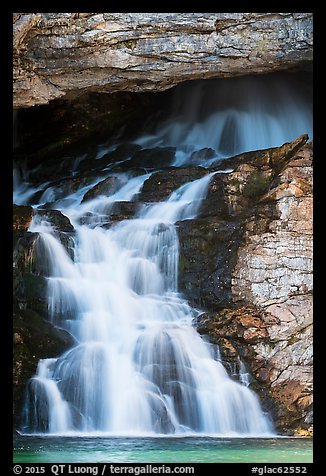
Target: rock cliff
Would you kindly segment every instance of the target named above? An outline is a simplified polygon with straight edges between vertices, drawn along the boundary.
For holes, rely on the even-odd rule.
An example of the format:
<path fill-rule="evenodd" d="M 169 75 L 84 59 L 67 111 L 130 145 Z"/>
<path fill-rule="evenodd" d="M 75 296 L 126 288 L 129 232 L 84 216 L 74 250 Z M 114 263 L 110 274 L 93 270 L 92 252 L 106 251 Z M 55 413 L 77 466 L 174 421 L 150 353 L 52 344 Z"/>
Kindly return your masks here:
<path fill-rule="evenodd" d="M 200 218 L 179 223 L 181 253 L 180 263 L 181 267 L 180 282 L 182 288 L 193 304 L 204 307 L 208 312 L 198 320 L 198 330 L 219 345 L 223 360 L 229 364 L 239 366 L 239 356 L 257 381 L 252 384 L 266 401 L 266 405 L 273 413 L 278 429 L 290 432 L 310 429 L 312 422 L 312 191 L 312 143 L 304 144 L 307 138 L 303 137 L 282 147 L 227 160 L 234 168 L 233 172 L 226 175 L 216 175 Z M 218 207 L 214 207 L 214 194 L 219 195 Z"/>
<path fill-rule="evenodd" d="M 23 108 L 46 103 L 60 97 L 75 97 L 85 92 L 146 91 L 157 91 L 169 88 L 183 81 L 204 78 L 236 76 L 245 74 L 264 73 L 296 67 L 303 67 L 305 63 L 312 60 L 312 13 L 15 13 L 13 17 L 14 87 L 14 108 Z"/>

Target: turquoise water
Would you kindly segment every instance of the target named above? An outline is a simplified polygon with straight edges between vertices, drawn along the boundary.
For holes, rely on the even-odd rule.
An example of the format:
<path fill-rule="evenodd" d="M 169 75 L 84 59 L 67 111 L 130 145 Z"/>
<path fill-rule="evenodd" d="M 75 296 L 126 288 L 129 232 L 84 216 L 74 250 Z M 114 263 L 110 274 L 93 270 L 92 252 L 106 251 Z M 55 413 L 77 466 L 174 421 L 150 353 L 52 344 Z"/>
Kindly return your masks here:
<path fill-rule="evenodd" d="M 248 438 L 199 438 L 195 437 L 179 438 L 108 438 L 44 437 L 16 436 L 14 440 L 14 463 L 102 463 L 191 463 L 199 462 L 216 463 L 220 462 L 277 463 L 307 463 L 312 462 L 312 439 L 292 438 L 270 438 L 266 439 Z"/>

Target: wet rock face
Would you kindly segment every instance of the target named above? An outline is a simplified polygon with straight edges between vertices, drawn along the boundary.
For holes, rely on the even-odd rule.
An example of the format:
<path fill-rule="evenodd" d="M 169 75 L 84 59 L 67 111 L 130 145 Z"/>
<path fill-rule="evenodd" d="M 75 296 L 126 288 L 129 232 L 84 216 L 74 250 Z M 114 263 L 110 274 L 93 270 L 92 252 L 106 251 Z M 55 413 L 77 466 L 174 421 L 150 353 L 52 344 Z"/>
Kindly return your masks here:
<path fill-rule="evenodd" d="M 237 265 L 234 270 L 233 281 L 233 290 L 237 300 L 245 299 L 262 306 L 274 306 L 283 300 L 296 295 L 306 295 L 309 299 L 312 288 L 312 150 L 311 145 L 307 145 L 288 161 L 287 165 L 278 175 L 278 183 L 263 196 L 256 207 L 256 212 L 246 223 L 245 244 L 239 251 Z M 278 219 L 271 220 L 265 231 L 257 227 L 257 219 L 265 208 L 273 202 Z"/>
<path fill-rule="evenodd" d="M 180 243 L 179 282 L 180 288 L 186 295 L 189 300 L 193 305 L 207 309 L 223 307 L 228 305 L 232 299 L 231 282 L 231 272 L 234 266 L 236 254 L 242 234 L 242 228 L 240 223 L 235 221 L 224 221 L 214 217 L 209 217 L 183 221 L 176 224 Z"/>
<path fill-rule="evenodd" d="M 307 140 L 307 136 L 303 136 L 281 147 L 253 153 L 242 154 L 236 157 L 223 161 L 223 165 L 215 167 L 216 174 L 211 179 L 206 199 L 202 203 L 198 219 L 178 223 L 178 228 L 180 243 L 180 287 L 189 299 L 198 305 L 199 295 L 205 308 L 214 310 L 230 303 L 253 302 L 253 295 L 249 293 L 246 286 L 255 286 L 255 280 L 262 283 L 261 290 L 266 289 L 265 276 L 269 269 L 277 269 L 281 259 L 286 263 L 290 260 L 293 266 L 301 266 L 296 262 L 304 259 L 306 266 L 311 266 L 311 258 L 305 258 L 305 254 L 295 260 L 293 253 L 287 257 L 273 257 L 269 268 L 267 262 L 260 267 L 254 265 L 260 251 L 256 241 L 260 239 L 263 247 L 266 242 L 271 244 L 270 253 L 273 253 L 273 243 L 278 241 L 278 232 L 283 232 L 285 225 L 291 227 L 292 217 L 287 214 L 284 218 L 278 204 L 279 189 L 284 190 L 284 184 L 289 184 L 285 196 L 290 194 L 294 186 L 299 187 L 297 166 L 291 163 L 304 164 L 300 159 L 300 154 L 305 154 L 303 147 Z M 298 275 L 298 268 L 293 268 L 293 280 L 300 281 L 301 292 L 309 277 Z M 306 192 L 309 180 L 309 173 L 305 169 L 300 172 L 306 177 L 299 182 Z M 240 247 L 246 239 L 253 241 L 250 252 L 247 247 Z M 311 243 L 305 241 L 305 236 L 299 237 L 310 254 Z M 296 246 L 297 236 L 285 235 L 292 239 L 290 249 Z M 278 281 L 279 274 L 270 278 L 275 280 L 276 286 L 282 285 L 283 281 Z M 287 249 L 284 243 L 285 248 L 279 248 L 279 255 Z M 311 207 L 306 218 L 311 221 Z M 311 205 L 311 197 L 307 194 L 307 203 Z M 289 173 L 294 170 L 294 175 L 291 182 Z M 257 267 L 257 278 L 251 276 Z M 311 150 L 311 144 L 305 147 Z M 255 252 L 250 263 L 248 261 Z M 296 289 L 292 285 L 291 292 Z"/>
<path fill-rule="evenodd" d="M 19 108 L 42 104 L 66 95 L 75 96 L 81 92 L 94 91 L 100 92 L 165 90 L 185 80 L 277 71 L 299 65 L 312 59 L 312 13 L 115 13 L 15 13 L 13 18 L 14 78 L 14 106 Z"/>
<path fill-rule="evenodd" d="M 23 402 L 24 390 L 30 377 L 35 373 L 38 361 L 42 358 L 48 358 L 55 357 L 59 355 L 74 344 L 74 340 L 68 332 L 53 327 L 49 322 L 45 321 L 39 313 L 31 309 L 27 310 L 18 310 L 14 312 L 13 321 L 13 398 L 15 422 L 19 426 L 19 417 Z"/>
<path fill-rule="evenodd" d="M 58 210 L 48 210 L 38 209 L 35 213 L 36 215 L 41 217 L 48 221 L 60 232 L 73 232 L 74 228 L 70 222 L 70 220 Z"/>
<path fill-rule="evenodd" d="M 44 358 L 55 357 L 73 345 L 74 341 L 70 334 L 53 326 L 47 319 L 47 266 L 43 256 L 39 233 L 27 232 L 34 213 L 50 221 L 58 231 L 62 242 L 68 246 L 69 238 L 73 234 L 74 229 L 67 217 L 57 210 L 44 210 L 38 209 L 35 213 L 31 207 L 14 205 L 13 214 L 14 237 L 13 254 L 13 308 L 14 312 L 13 319 L 13 399 L 15 423 L 19 425 L 19 416 L 21 412 L 25 387 L 28 380 L 35 372 L 39 359 Z"/>
<path fill-rule="evenodd" d="M 280 218 L 272 220 L 267 229 L 257 233 L 256 220 L 249 220 L 246 225 L 243 245 L 239 248 L 237 263 L 234 269 L 232 283 L 234 301 L 250 301 L 280 319 L 280 323 L 270 329 L 270 339 L 274 343 L 272 356 L 268 346 L 262 345 L 256 348 L 258 360 L 269 354 L 267 381 L 271 386 L 269 391 L 275 400 L 282 403 L 279 415 L 281 428 L 300 425 L 307 429 L 312 423 L 312 294 L 313 287 L 312 276 L 312 146 L 308 144 L 299 150 L 288 162 L 279 175 L 279 182 L 261 199 L 261 208 L 272 201 Z M 256 208 L 259 215 L 260 203 Z"/>
<path fill-rule="evenodd" d="M 201 208 L 201 218 L 180 223 L 178 229 L 180 240 L 180 275 L 179 280 L 181 289 L 194 304 L 202 307 L 206 312 L 198 322 L 198 332 L 208 335 L 213 342 L 219 345 L 224 362 L 228 365 L 236 365 L 240 356 L 254 377 L 253 387 L 260 395 L 266 408 L 272 412 L 278 430 L 290 434 L 310 430 L 312 423 L 312 154 L 312 143 L 305 144 L 307 137 L 302 137 L 279 148 L 247 154 L 226 160 L 234 171 L 226 175 L 217 174 L 211 182 L 209 193 Z"/>

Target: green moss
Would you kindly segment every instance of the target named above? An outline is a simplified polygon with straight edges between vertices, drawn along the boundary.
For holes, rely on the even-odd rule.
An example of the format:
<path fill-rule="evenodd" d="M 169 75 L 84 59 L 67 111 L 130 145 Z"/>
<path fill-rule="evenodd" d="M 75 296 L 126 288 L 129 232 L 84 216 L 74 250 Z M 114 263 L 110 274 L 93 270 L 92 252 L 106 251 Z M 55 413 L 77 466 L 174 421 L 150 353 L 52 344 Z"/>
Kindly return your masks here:
<path fill-rule="evenodd" d="M 263 194 L 267 192 L 269 188 L 271 181 L 271 177 L 261 172 L 258 171 L 251 174 L 243 190 L 243 196 L 249 198 L 253 198 Z"/>

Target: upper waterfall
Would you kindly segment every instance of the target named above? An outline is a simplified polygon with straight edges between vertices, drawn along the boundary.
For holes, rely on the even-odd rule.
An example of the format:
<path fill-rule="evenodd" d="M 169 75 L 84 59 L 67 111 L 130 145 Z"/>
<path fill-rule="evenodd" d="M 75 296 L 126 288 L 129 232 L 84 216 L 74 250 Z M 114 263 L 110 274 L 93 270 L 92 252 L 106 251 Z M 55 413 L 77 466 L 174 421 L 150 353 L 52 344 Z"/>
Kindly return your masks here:
<path fill-rule="evenodd" d="M 143 147 L 164 146 L 176 146 L 178 150 L 175 165 L 180 165 L 191 162 L 208 165 L 218 158 L 230 157 L 244 152 L 279 146 L 286 142 L 290 142 L 300 135 L 306 133 L 313 139 L 312 102 L 312 91 L 305 83 L 288 75 L 243 77 L 237 78 L 199 81 L 186 83 L 176 88 L 172 97 L 169 116 L 157 126 L 153 133 L 140 137 L 138 141 Z M 208 148 L 212 149 L 207 155 L 203 154 L 198 161 L 195 151 Z"/>

